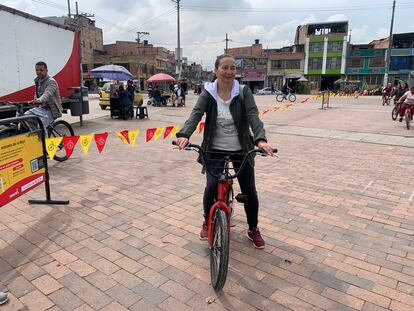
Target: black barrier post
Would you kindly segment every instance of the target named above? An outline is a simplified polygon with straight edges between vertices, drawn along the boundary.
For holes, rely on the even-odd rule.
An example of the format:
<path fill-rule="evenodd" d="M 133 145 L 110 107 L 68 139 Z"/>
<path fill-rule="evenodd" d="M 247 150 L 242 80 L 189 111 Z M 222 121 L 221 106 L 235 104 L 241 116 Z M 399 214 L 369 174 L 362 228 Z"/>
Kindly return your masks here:
<path fill-rule="evenodd" d="M 28 200 L 29 204 L 48 204 L 65 205 L 69 205 L 69 200 L 51 200 L 49 177 L 48 167 L 47 160 L 47 152 L 45 140 L 45 129 L 41 120 L 38 116 L 31 115 L 22 116 L 0 120 L 0 124 L 7 124 L 17 122 L 22 122 L 28 120 L 35 119 L 38 123 L 41 133 L 42 143 L 43 155 L 43 159 L 45 166 L 45 184 L 46 200 Z M 40 130 L 36 130 L 37 133 Z"/>

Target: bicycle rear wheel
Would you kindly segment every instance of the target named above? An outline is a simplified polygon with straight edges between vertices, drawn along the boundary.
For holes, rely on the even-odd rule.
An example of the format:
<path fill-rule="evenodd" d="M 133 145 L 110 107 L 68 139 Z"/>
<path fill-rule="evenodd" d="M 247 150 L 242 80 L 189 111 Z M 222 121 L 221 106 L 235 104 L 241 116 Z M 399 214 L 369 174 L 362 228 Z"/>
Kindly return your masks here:
<path fill-rule="evenodd" d="M 392 111 L 392 119 L 395 121 L 397 119 L 398 115 L 398 111 L 396 107 L 394 107 Z"/>
<path fill-rule="evenodd" d="M 279 102 L 282 102 L 284 98 L 285 97 L 281 94 L 280 94 L 276 96 L 276 100 Z"/>
<path fill-rule="evenodd" d="M 213 238 L 211 247 L 210 252 L 210 270 L 212 287 L 216 290 L 221 290 L 224 286 L 226 280 L 228 268 L 229 250 L 229 236 L 227 218 L 223 210 L 217 209 L 213 221 Z"/>
<path fill-rule="evenodd" d="M 290 102 L 294 102 L 296 100 L 296 96 L 294 94 L 290 94 L 288 98 Z"/>
<path fill-rule="evenodd" d="M 63 120 L 59 120 L 57 121 L 52 123 L 48 128 L 48 137 L 50 138 L 57 137 L 74 136 L 74 131 L 71 125 L 67 122 Z M 59 144 L 58 149 L 53 159 L 59 162 L 62 162 L 68 159 L 66 153 L 63 143 Z"/>

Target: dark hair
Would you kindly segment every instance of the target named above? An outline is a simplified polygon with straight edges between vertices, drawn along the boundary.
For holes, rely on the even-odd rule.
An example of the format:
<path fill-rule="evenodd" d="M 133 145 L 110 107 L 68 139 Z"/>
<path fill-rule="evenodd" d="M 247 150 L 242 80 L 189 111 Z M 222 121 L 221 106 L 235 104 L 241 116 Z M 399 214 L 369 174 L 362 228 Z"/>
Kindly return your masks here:
<path fill-rule="evenodd" d="M 221 60 L 225 58 L 230 58 L 234 59 L 234 57 L 232 55 L 228 54 L 223 54 L 219 56 L 216 59 L 215 64 L 215 68 L 218 69 L 219 65 Z"/>
<path fill-rule="evenodd" d="M 39 66 L 44 66 L 47 70 L 47 64 L 45 62 L 41 61 L 38 62 L 34 65 Z"/>
<path fill-rule="evenodd" d="M 119 85 L 118 90 L 120 91 L 124 91 L 124 87 L 121 83 L 121 85 Z"/>

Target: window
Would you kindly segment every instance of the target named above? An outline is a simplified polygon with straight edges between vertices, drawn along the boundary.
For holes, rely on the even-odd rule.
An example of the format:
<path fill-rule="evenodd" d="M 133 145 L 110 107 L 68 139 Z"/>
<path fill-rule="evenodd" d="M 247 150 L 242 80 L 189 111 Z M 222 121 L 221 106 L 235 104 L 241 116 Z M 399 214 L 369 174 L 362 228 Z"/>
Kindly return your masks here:
<path fill-rule="evenodd" d="M 310 53 L 323 52 L 324 44 L 323 42 L 311 42 L 309 45 L 309 51 Z"/>
<path fill-rule="evenodd" d="M 82 64 L 82 72 L 88 72 L 88 65 L 86 64 Z"/>
<path fill-rule="evenodd" d="M 322 69 L 322 58 L 309 58 L 308 69 Z"/>
<path fill-rule="evenodd" d="M 363 58 L 351 58 L 347 60 L 347 66 L 350 67 L 363 67 Z"/>
<path fill-rule="evenodd" d="M 130 69 L 130 64 L 128 63 L 115 63 L 115 65 L 123 66 L 123 67 L 129 71 Z"/>
<path fill-rule="evenodd" d="M 271 69 L 300 69 L 300 60 L 272 60 L 271 63 Z"/>
<path fill-rule="evenodd" d="M 383 67 L 385 66 L 385 62 L 384 57 L 374 57 L 369 59 L 369 66 L 372 67 Z"/>
<path fill-rule="evenodd" d="M 341 58 L 339 57 L 333 57 L 331 58 L 327 58 L 326 65 L 326 69 L 340 69 L 341 67 Z"/>
<path fill-rule="evenodd" d="M 338 51 L 342 52 L 343 48 L 343 42 L 341 41 L 337 42 L 328 42 L 327 51 Z"/>
<path fill-rule="evenodd" d="M 366 83 L 369 85 L 382 85 L 383 83 L 383 75 L 366 75 L 365 78 Z"/>

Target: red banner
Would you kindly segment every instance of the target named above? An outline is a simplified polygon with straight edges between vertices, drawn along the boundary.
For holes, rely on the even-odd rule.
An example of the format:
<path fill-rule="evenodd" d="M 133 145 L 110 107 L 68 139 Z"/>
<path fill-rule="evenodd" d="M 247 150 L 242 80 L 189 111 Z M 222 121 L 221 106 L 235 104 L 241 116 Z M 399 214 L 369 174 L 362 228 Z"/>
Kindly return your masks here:
<path fill-rule="evenodd" d="M 107 139 L 108 135 L 108 134 L 106 131 L 105 133 L 95 134 L 94 137 L 97 148 L 100 154 L 102 152 L 106 144 Z"/>
<path fill-rule="evenodd" d="M 157 129 L 158 128 L 154 128 L 150 129 L 147 129 L 146 134 L 146 142 L 149 142 L 153 137 Z"/>
<path fill-rule="evenodd" d="M 171 132 L 173 130 L 174 126 L 169 126 L 165 128 L 164 137 L 165 140 Z"/>
<path fill-rule="evenodd" d="M 70 158 L 71 154 L 72 154 L 75 147 L 79 139 L 79 136 L 65 136 L 64 138 L 63 136 L 62 142 L 64 146 L 67 158 Z"/>

